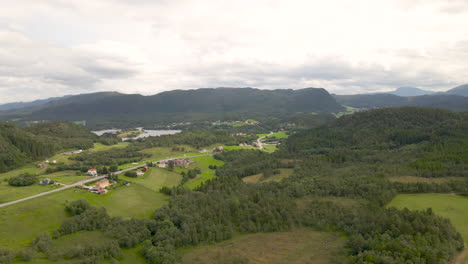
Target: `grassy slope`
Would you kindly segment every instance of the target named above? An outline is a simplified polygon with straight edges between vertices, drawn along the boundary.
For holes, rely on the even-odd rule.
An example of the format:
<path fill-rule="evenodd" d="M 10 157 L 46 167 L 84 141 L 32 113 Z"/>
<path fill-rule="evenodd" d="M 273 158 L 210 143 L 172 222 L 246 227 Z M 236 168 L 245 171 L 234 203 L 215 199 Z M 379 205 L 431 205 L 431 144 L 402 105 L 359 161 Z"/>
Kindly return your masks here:
<path fill-rule="evenodd" d="M 107 194 L 101 196 L 81 190 L 71 189 L 30 200 L 6 207 L 0 209 L 0 247 L 20 248 L 23 247 L 36 236 L 43 232 L 56 230 L 66 217 L 64 210 L 65 201 L 72 201 L 80 199 L 86 199 L 92 204 L 99 207 L 105 207 L 112 216 L 135 217 L 150 217 L 155 209 L 167 203 L 168 197 L 140 184 L 132 184 L 130 187 L 123 186 L 111 191 Z"/>
<path fill-rule="evenodd" d="M 242 180 L 246 183 L 254 183 L 265 182 L 274 181 L 278 182 L 288 177 L 293 174 L 293 169 L 280 169 L 280 174 L 274 175 L 265 179 L 264 177 L 263 179 L 263 173 L 258 174 L 246 177 L 245 176 Z"/>
<path fill-rule="evenodd" d="M 321 232 L 317 232 L 311 229 L 304 228 L 289 232 L 281 232 L 252 234 L 239 236 L 233 239 L 213 245 L 201 246 L 190 249 L 183 250 L 183 264 L 235 263 L 233 260 L 248 260 L 248 264 L 278 264 L 282 263 L 301 264 L 319 264 L 332 263 L 333 258 L 341 252 L 344 241 L 339 235 Z"/>
<path fill-rule="evenodd" d="M 204 156 L 202 157 L 195 157 L 190 159 L 194 161 L 194 163 L 190 164 L 190 168 L 200 168 L 202 172 L 202 173 L 195 178 L 188 181 L 184 186 L 190 189 L 194 189 L 199 186 L 204 182 L 215 177 L 215 170 L 208 169 L 209 165 L 213 165 L 220 166 L 224 164 L 224 162 L 219 160 L 214 159 L 212 156 Z"/>
<path fill-rule="evenodd" d="M 388 206 L 391 206 L 399 208 L 407 208 L 413 210 L 424 210 L 431 207 L 435 213 L 450 219 L 452 223 L 461 234 L 464 240 L 468 242 L 468 197 L 464 197 L 450 194 L 401 194 L 396 196 Z"/>
<path fill-rule="evenodd" d="M 128 181 L 135 184 L 138 184 L 156 192 L 159 192 L 160 188 L 164 186 L 170 187 L 175 186 L 179 183 L 182 177 L 179 173 L 169 171 L 169 170 L 158 168 L 154 167 L 156 168 L 152 168 L 142 176 L 136 178 L 132 178 L 124 176 L 121 176 L 121 179 Z"/>

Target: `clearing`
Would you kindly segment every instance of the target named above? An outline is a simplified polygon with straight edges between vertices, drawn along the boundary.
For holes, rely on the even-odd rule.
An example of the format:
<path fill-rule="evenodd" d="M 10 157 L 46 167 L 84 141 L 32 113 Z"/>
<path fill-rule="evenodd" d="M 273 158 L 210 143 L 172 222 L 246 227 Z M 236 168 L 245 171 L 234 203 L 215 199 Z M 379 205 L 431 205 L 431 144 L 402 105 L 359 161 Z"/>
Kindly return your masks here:
<path fill-rule="evenodd" d="M 279 169 L 281 173 L 274 175 L 273 175 L 267 178 L 264 178 L 264 174 L 262 173 L 250 176 L 244 177 L 242 180 L 246 183 L 257 183 L 268 182 L 273 181 L 278 182 L 292 175 L 292 174 L 294 170 L 292 169 L 282 168 L 284 169 Z"/>
<path fill-rule="evenodd" d="M 428 208 L 432 208 L 434 212 L 441 216 L 448 218 L 462 236 L 465 242 L 468 241 L 468 197 L 451 194 L 400 194 L 393 199 L 388 206 L 390 207 L 403 208 L 407 208 L 411 210 L 425 210 Z M 468 250 L 465 244 L 465 250 L 452 262 L 456 264 L 468 264 Z"/>
<path fill-rule="evenodd" d="M 289 232 L 262 233 L 243 235 L 239 236 L 227 241 L 212 245 L 200 246 L 182 251 L 184 264 L 238 263 L 261 264 L 281 264 L 285 263 L 296 264 L 321 264 L 332 263 L 334 258 L 342 252 L 344 244 L 344 240 L 341 235 L 315 231 L 309 228 L 302 228 Z"/>

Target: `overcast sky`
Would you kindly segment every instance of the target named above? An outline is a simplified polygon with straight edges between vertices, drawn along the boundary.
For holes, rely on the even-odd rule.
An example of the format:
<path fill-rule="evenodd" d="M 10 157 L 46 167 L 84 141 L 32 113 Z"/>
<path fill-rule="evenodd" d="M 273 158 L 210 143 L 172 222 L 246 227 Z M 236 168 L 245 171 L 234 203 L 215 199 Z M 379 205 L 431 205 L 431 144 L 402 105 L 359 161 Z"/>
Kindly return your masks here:
<path fill-rule="evenodd" d="M 264 89 L 287 88 L 322 87 L 333 93 L 344 94 L 391 90 L 401 86 L 415 86 L 431 90 L 444 90 L 468 82 L 468 0 L 296 0 L 190 0 L 97 0 L 93 1 L 49 0 L 0 0 L 0 103 L 99 91 L 117 91 L 125 93 L 153 94 L 168 90 L 207 87 L 255 87 Z"/>

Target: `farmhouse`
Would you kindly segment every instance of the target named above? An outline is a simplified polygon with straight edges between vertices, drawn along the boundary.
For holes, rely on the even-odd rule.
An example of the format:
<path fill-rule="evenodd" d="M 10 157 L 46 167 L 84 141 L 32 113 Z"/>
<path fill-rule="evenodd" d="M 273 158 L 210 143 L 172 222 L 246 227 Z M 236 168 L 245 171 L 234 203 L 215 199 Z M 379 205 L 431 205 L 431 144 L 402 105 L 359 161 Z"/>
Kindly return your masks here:
<path fill-rule="evenodd" d="M 97 182 L 96 182 L 95 186 L 99 187 L 100 188 L 105 188 L 111 185 L 108 179 L 103 179 L 101 180 Z"/>
<path fill-rule="evenodd" d="M 48 185 L 54 183 L 54 181 L 50 180 L 52 179 L 46 178 L 44 179 L 43 179 L 37 184 L 42 185 Z"/>
<path fill-rule="evenodd" d="M 222 146 L 220 146 L 218 147 L 214 149 L 213 148 L 213 153 L 219 153 L 224 152 L 224 147 Z"/>
<path fill-rule="evenodd" d="M 139 176 L 143 176 L 144 174 L 145 173 L 141 170 L 140 169 L 136 170 L 136 175 Z"/>
<path fill-rule="evenodd" d="M 160 168 L 165 168 L 167 165 L 168 161 L 166 160 L 161 161 L 157 162 L 157 166 Z"/>
<path fill-rule="evenodd" d="M 39 168 L 44 168 L 45 166 L 45 164 L 41 163 L 42 164 L 37 164 L 36 167 Z"/>
<path fill-rule="evenodd" d="M 97 170 L 94 168 L 90 169 L 89 169 L 87 173 L 89 176 L 93 176 L 94 177 L 98 176 Z"/>

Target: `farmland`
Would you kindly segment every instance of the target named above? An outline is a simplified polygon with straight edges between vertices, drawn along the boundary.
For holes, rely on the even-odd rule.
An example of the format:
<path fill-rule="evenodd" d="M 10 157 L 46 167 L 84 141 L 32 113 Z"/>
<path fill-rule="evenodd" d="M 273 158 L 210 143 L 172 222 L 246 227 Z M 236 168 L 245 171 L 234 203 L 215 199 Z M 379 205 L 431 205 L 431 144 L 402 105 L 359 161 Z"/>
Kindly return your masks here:
<path fill-rule="evenodd" d="M 227 241 L 212 245 L 201 246 L 189 249 L 183 250 L 183 264 L 194 264 L 235 263 L 268 264 L 270 263 L 312 264 L 322 264 L 331 263 L 334 258 L 341 253 L 344 240 L 340 235 L 320 232 L 315 231 L 311 229 L 304 228 L 288 232 L 264 233 L 244 235 L 239 236 Z"/>
<path fill-rule="evenodd" d="M 468 197 L 466 197 L 450 194 L 400 194 L 395 197 L 388 206 L 390 207 L 403 208 L 407 208 L 411 210 L 424 210 L 428 208 L 433 208 L 434 212 L 442 216 L 450 219 L 453 224 L 463 237 L 465 241 L 468 241 Z"/>

